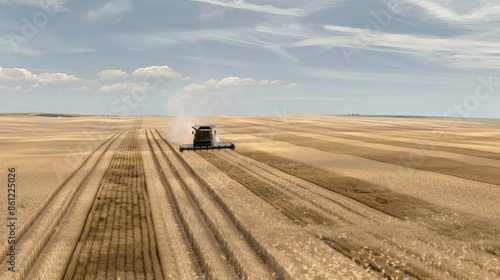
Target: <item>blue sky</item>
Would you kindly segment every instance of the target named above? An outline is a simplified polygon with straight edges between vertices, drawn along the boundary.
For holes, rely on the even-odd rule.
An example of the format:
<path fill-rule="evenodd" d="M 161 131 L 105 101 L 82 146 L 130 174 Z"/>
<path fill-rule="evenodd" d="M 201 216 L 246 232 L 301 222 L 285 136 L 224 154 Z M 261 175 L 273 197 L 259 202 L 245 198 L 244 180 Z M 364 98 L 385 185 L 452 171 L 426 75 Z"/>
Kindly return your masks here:
<path fill-rule="evenodd" d="M 119 115 L 250 115 L 295 114 L 341 114 L 414 115 L 500 118 L 500 1 L 433 0 L 313 0 L 309 1 L 213 0 L 134 1 L 130 0 L 81 1 L 71 0 L 0 0 L 0 112 L 40 112 Z"/>

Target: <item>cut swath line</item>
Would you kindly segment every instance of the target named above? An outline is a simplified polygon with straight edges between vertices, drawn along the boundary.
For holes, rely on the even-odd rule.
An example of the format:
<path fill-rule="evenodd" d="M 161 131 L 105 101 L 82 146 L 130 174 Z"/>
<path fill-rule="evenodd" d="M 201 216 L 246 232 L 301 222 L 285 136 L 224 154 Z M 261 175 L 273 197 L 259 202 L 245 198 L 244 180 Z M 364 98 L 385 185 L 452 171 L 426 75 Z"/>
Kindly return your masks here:
<path fill-rule="evenodd" d="M 79 243 L 75 249 L 69 266 L 66 272 L 65 279 L 72 279 L 76 276 L 95 277 L 106 277 L 112 275 L 119 277 L 145 276 L 150 279 L 157 278 L 162 278 L 159 262 L 155 247 L 151 247 L 149 237 L 155 235 L 149 232 L 153 230 L 151 219 L 147 217 L 151 213 L 144 209 L 149 209 L 147 197 L 145 196 L 144 171 L 142 165 L 142 160 L 138 151 L 135 131 L 130 131 L 112 158 L 110 165 L 101 183 L 100 189 L 97 195 L 86 223 Z"/>
<path fill-rule="evenodd" d="M 200 210 L 199 214 L 206 222 L 207 230 L 213 234 L 216 242 L 221 249 L 222 254 L 225 258 L 219 258 L 219 260 L 231 265 L 236 272 L 242 277 L 246 278 L 251 276 L 264 279 L 270 279 L 275 278 L 252 247 L 253 242 L 250 240 L 243 241 L 239 236 L 247 236 L 234 221 L 224 205 L 218 200 L 214 200 L 213 194 L 209 192 L 204 182 L 198 177 L 184 160 L 179 155 L 171 145 L 156 131 L 163 141 L 158 142 L 152 133 L 154 141 L 162 152 L 169 165 L 174 169 L 174 174 L 184 190 L 187 196 Z M 194 230 L 194 224 L 187 224 L 187 231 Z"/>
<path fill-rule="evenodd" d="M 21 264 L 17 271 L 16 279 L 23 279 L 48 242 L 54 233 L 55 229 L 68 210 L 70 205 L 74 200 L 81 187 L 95 169 L 96 163 L 100 161 L 113 142 L 117 140 L 122 133 L 118 132 L 104 142 L 86 158 L 78 168 L 62 183 L 48 197 L 38 210 L 19 231 L 19 237 L 17 241 L 17 246 L 21 251 L 26 247 L 30 253 L 24 256 L 20 256 L 19 260 Z M 26 238 L 27 235 L 36 235 L 36 238 L 32 237 Z"/>

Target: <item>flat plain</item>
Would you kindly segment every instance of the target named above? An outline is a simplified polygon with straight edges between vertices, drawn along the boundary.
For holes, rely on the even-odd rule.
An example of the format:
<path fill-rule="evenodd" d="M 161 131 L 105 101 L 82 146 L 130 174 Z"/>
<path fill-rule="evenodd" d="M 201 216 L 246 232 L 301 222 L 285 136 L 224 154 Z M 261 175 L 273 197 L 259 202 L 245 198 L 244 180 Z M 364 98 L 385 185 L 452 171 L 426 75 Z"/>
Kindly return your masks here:
<path fill-rule="evenodd" d="M 337 279 L 500 279 L 500 120 L 307 115 L 184 118 L 164 117 L 123 117 L 32 115 L 0 115 L 0 179 L 7 185 L 9 169 L 15 168 L 15 213 L 8 212 L 8 189 L 3 187 L 0 219 L 6 224 L 15 217 L 15 231 L 0 226 L 0 279 Z M 191 125 L 215 124 L 220 141 L 230 141 L 236 145 L 236 150 L 179 152 L 178 146 L 191 141 Z M 8 241 L 13 232 L 15 236 L 14 251 Z M 10 252 L 15 252 L 14 263 L 8 263 Z"/>

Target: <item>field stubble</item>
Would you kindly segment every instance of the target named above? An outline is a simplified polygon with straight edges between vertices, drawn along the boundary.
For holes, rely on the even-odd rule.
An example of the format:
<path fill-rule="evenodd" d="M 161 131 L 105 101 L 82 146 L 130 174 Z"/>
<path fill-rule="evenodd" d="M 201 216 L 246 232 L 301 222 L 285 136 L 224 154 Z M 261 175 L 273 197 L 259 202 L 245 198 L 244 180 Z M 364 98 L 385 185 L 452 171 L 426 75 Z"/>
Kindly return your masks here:
<path fill-rule="evenodd" d="M 282 126 L 266 127 L 271 120 L 267 117 L 216 118 L 208 121 L 221 124 L 218 129 L 223 140 L 236 142 L 237 151 L 187 152 L 180 154 L 168 140 L 170 128 L 175 127 L 174 118 L 130 118 L 123 122 L 111 117 L 124 133 L 111 140 L 76 169 L 76 163 L 65 176 L 67 183 L 52 197 L 47 191 L 42 198 L 51 200 L 52 207 L 63 209 L 51 223 L 43 217 L 55 216 L 48 207 L 24 208 L 23 219 L 34 216 L 20 242 L 19 253 L 23 271 L 31 280 L 43 277 L 77 279 L 88 277 L 104 279 L 111 275 L 130 278 L 201 279 L 381 279 L 498 279 L 500 275 L 500 235 L 498 206 L 500 199 L 497 169 L 500 149 L 496 148 L 498 127 L 494 121 L 471 120 L 463 122 L 462 131 L 446 129 L 451 121 L 430 119 L 353 118 L 326 116 L 282 116 Z M 29 141 L 24 135 L 29 127 L 41 120 L 30 117 L 19 119 L 18 135 L 1 138 L 7 145 L 37 145 L 41 142 L 14 143 L 16 136 Z M 55 131 L 71 124 L 87 128 L 96 127 L 97 119 L 44 120 L 49 128 Z M 421 161 L 400 161 L 413 155 L 424 155 Z M 441 129 L 445 137 L 431 138 Z M 27 255 L 27 247 L 36 247 L 34 253 Z M 43 145 L 34 148 L 38 154 L 43 152 Z M 14 158 L 16 154 L 6 154 L 3 158 Z"/>

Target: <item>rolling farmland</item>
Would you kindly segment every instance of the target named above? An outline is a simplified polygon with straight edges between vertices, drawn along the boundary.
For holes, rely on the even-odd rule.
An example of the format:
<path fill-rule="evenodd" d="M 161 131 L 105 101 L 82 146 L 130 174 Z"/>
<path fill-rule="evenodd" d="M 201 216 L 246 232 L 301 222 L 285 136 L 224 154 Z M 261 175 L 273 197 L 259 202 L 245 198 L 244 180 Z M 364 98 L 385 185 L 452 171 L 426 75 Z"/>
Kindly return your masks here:
<path fill-rule="evenodd" d="M 216 279 L 499 279 L 500 273 L 500 120 L 456 120 L 452 119 L 315 116 L 247 117 L 223 117 L 183 119 L 155 117 L 71 117 L 11 116 L 0 116 L 2 130 L 12 132 L 0 136 L 2 170 L 16 169 L 17 183 L 16 187 L 15 272 L 10 271 L 7 254 L 10 250 L 7 227 L 2 227 L 0 279 Z M 236 143 L 236 150 L 179 152 L 177 145 L 190 142 L 189 126 L 203 123 L 216 123 L 221 140 Z M 5 201 L 1 218 L 6 222 L 10 215 Z"/>

